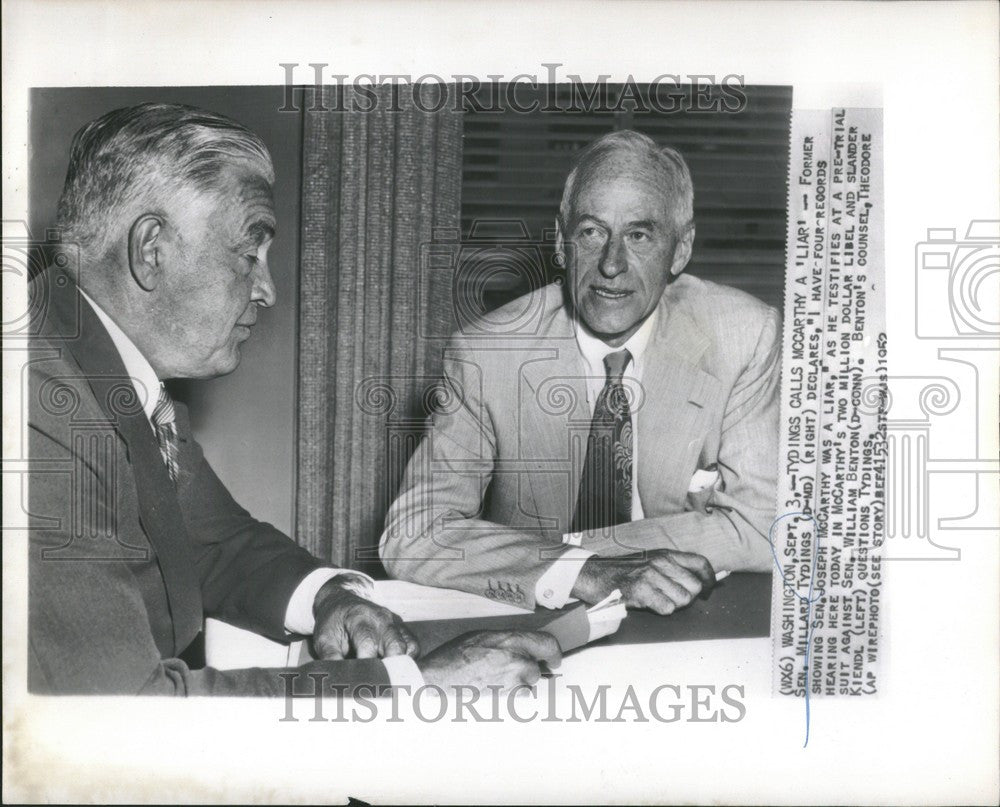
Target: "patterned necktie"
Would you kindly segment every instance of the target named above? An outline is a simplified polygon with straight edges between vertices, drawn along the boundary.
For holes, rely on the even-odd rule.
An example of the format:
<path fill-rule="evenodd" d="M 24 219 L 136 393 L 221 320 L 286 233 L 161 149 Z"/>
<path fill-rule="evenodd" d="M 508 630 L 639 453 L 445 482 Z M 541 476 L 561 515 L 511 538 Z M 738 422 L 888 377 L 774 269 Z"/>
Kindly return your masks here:
<path fill-rule="evenodd" d="M 627 349 L 605 356 L 606 382 L 596 401 L 587 446 L 586 456 L 572 528 L 572 532 L 596 529 L 628 522 L 631 518 L 633 447 L 630 407 L 622 381 L 623 374 L 632 357 Z"/>
<path fill-rule="evenodd" d="M 173 402 L 166 390 L 161 383 L 159 396 L 156 406 L 152 414 L 152 420 L 162 457 L 172 481 L 176 484 L 178 472 L 178 437 L 175 411 Z"/>

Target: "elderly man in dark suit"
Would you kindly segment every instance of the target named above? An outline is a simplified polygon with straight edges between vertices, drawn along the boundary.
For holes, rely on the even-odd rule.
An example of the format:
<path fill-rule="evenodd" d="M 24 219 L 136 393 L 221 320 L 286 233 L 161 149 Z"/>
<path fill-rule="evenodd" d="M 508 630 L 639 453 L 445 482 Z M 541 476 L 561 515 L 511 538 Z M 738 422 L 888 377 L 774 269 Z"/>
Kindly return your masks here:
<path fill-rule="evenodd" d="M 558 218 L 557 254 L 565 260 L 566 282 L 543 287 L 457 332 L 446 349 L 444 364 L 453 404 L 435 415 L 431 430 L 410 462 L 398 498 L 388 514 L 381 544 L 381 559 L 393 576 L 426 584 L 457 588 L 529 606 L 560 607 L 572 596 L 593 604 L 619 588 L 627 605 L 669 615 L 715 582 L 715 571 L 768 570 L 772 560 L 767 535 L 775 513 L 780 360 L 780 321 L 777 311 L 743 292 L 682 274 L 692 253 L 695 232 L 692 178 L 681 155 L 636 132 L 622 131 L 600 138 L 583 151 L 566 182 Z"/>
<path fill-rule="evenodd" d="M 262 140 L 238 124 L 218 115 L 178 105 L 146 104 L 109 113 L 83 128 L 75 137 L 57 219 L 65 241 L 79 248 L 79 263 L 52 267 L 32 282 L 36 318 L 29 377 L 31 555 L 29 565 L 29 688 L 39 693 L 284 694 L 285 683 L 274 670 L 193 670 L 181 658 L 209 614 L 276 639 L 312 634 L 319 657 L 306 671 L 327 673 L 327 685 L 514 684 L 538 679 L 540 659 L 557 660 L 559 650 L 550 636 L 533 633 L 480 634 L 463 637 L 418 660 L 417 642 L 394 614 L 367 598 L 364 576 L 326 567 L 270 525 L 259 522 L 235 502 L 213 472 L 191 434 L 186 409 L 167 394 L 162 379 L 213 377 L 235 370 L 260 310 L 276 302 L 266 255 L 276 227 L 271 192 L 274 168 Z"/>

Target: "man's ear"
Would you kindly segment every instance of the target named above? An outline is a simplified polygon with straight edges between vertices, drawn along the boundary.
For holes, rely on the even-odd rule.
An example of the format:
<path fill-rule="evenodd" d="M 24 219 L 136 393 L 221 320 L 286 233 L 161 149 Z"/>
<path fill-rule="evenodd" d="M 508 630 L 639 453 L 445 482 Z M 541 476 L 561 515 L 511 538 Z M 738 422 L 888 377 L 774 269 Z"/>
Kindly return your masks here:
<path fill-rule="evenodd" d="M 695 226 L 693 223 L 687 226 L 687 227 L 676 245 L 672 264 L 670 270 L 672 277 L 677 277 L 682 273 L 691 258 L 693 247 L 693 243 L 695 236 Z"/>
<path fill-rule="evenodd" d="M 565 251 L 564 238 L 560 218 L 557 216 L 555 220 L 555 257 L 556 265 L 561 268 L 565 269 L 567 265 Z"/>
<path fill-rule="evenodd" d="M 163 227 L 162 219 L 152 214 L 144 214 L 135 221 L 130 229 L 128 247 L 130 271 L 137 284 L 146 291 L 154 290 L 162 276 L 164 255 L 160 238 Z"/>

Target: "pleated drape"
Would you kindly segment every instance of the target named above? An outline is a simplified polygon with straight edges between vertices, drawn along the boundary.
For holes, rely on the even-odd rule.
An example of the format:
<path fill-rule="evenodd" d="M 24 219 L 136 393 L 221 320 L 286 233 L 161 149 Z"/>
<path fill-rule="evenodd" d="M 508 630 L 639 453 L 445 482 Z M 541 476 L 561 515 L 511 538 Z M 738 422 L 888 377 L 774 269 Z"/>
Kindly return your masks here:
<path fill-rule="evenodd" d="M 460 222 L 462 116 L 448 103 L 438 112 L 422 111 L 406 91 L 393 103 L 385 86 L 374 111 L 304 111 L 302 231 L 298 383 L 296 540 L 316 555 L 339 566 L 378 571 L 377 545 L 386 511 L 401 476 L 403 466 L 419 440 L 433 386 L 440 373 L 442 340 L 453 328 L 450 275 L 447 266 L 427 261 L 428 248 L 435 240 L 456 240 Z M 327 87 L 324 106 L 333 109 L 351 108 L 351 96 L 335 98 Z M 429 99 L 424 108 L 434 107 L 441 87 L 424 87 Z"/>

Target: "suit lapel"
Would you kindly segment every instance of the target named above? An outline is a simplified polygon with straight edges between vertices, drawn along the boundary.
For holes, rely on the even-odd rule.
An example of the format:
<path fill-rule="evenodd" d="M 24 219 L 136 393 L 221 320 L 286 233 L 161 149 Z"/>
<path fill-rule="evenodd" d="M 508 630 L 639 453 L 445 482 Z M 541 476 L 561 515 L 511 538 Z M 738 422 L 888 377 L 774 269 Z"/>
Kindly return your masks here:
<path fill-rule="evenodd" d="M 175 489 L 160 455 L 158 443 L 131 385 L 122 381 L 129 376 L 110 337 L 91 307 L 80 297 L 74 284 L 64 275 L 54 273 L 49 276 L 48 291 L 62 290 L 49 295 L 49 307 L 46 315 L 58 331 L 67 335 L 66 344 L 83 372 L 102 410 L 126 444 L 136 486 L 141 522 L 156 555 L 167 594 L 173 628 L 173 655 L 187 647 L 201 629 L 202 609 L 200 590 Z"/>
<path fill-rule="evenodd" d="M 580 474 L 583 467 L 591 418 L 586 392 L 585 372 L 580 359 L 570 319 L 561 305 L 546 322 L 521 369 L 519 381 L 519 434 L 522 442 L 519 455 L 526 467 L 536 513 L 548 515 L 541 525 L 547 531 L 561 534 L 569 530 L 578 492 Z"/>
<path fill-rule="evenodd" d="M 697 365 L 710 342 L 678 298 L 675 287 L 669 287 L 659 308 L 657 327 L 644 354 L 642 376 L 643 399 L 637 408 L 638 430 L 638 488 L 646 517 L 656 514 L 656 503 L 668 500 L 683 500 L 690 480 L 692 457 L 701 444 L 708 405 L 720 391 L 720 382 Z"/>

